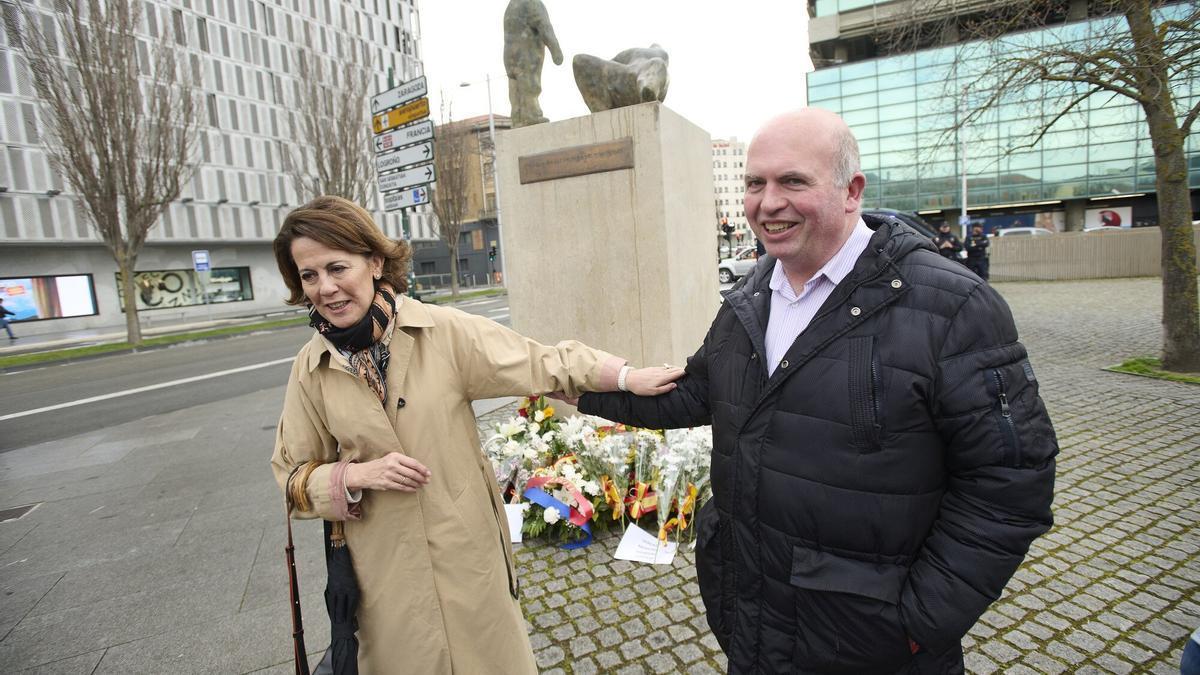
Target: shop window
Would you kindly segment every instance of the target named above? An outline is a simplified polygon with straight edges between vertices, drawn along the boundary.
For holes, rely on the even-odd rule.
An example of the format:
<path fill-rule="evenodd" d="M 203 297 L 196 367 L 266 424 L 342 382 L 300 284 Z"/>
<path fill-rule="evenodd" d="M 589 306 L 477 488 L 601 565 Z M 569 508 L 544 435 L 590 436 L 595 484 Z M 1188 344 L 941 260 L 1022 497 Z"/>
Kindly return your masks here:
<path fill-rule="evenodd" d="M 3 307 L 13 313 L 9 321 L 32 321 L 97 315 L 98 311 L 92 274 L 62 275 L 0 278 L 0 297 L 4 298 Z"/>
<path fill-rule="evenodd" d="M 134 279 L 137 295 L 137 307 L 138 311 L 254 300 L 249 267 L 232 267 L 228 268 L 213 268 L 209 273 L 198 273 L 191 269 L 177 269 L 134 272 Z M 121 288 L 122 281 L 120 273 L 115 273 L 117 288 Z M 118 291 L 118 298 L 124 312 L 124 299 Z"/>

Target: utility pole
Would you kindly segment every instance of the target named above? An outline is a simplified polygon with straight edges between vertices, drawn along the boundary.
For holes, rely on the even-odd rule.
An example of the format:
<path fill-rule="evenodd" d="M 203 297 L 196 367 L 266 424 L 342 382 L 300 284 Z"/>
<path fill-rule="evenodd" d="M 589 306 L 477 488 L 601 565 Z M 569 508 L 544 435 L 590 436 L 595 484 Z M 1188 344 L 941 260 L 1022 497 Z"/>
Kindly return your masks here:
<path fill-rule="evenodd" d="M 967 89 L 964 85 L 960 101 L 960 122 L 959 127 L 961 167 L 961 198 L 962 212 L 959 220 L 960 228 L 960 239 L 965 241 L 969 224 L 968 207 L 968 183 L 967 160 Z"/>
<path fill-rule="evenodd" d="M 485 75 L 488 100 L 488 110 L 489 132 L 491 144 L 492 175 L 495 198 L 495 203 L 497 234 L 500 244 L 498 252 L 501 272 L 501 286 L 506 288 L 507 282 L 507 268 L 504 261 L 505 249 L 501 225 L 500 188 L 498 173 L 494 120 L 490 82 L 490 73 Z"/>

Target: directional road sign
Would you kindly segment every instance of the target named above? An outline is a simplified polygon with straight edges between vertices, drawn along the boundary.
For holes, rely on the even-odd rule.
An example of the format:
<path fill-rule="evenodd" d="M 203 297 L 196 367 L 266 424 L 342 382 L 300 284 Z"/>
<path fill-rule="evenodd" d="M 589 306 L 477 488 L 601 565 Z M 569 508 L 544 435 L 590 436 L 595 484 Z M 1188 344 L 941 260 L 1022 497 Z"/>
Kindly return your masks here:
<path fill-rule="evenodd" d="M 378 134 L 396 127 L 428 117 L 429 113 L 429 98 L 421 98 L 389 111 L 373 117 L 373 131 Z"/>
<path fill-rule="evenodd" d="M 384 196 L 384 209 L 389 212 L 405 208 L 428 203 L 430 196 L 430 189 L 426 186 L 418 187 L 389 193 Z"/>
<path fill-rule="evenodd" d="M 391 89 L 375 95 L 372 99 L 372 113 L 376 114 L 388 109 L 427 95 L 427 82 L 425 76 L 421 76 Z"/>
<path fill-rule="evenodd" d="M 377 171 L 381 174 L 387 171 L 422 162 L 429 162 L 433 157 L 433 144 L 428 141 L 399 149 L 393 152 L 377 155 Z"/>
<path fill-rule="evenodd" d="M 384 175 L 379 177 L 379 192 L 384 193 L 430 183 L 436 180 L 432 163 L 417 166 L 401 171 Z"/>
<path fill-rule="evenodd" d="M 377 153 L 428 140 L 432 140 L 434 136 L 434 124 L 429 120 L 406 126 L 374 137 L 374 145 Z"/>

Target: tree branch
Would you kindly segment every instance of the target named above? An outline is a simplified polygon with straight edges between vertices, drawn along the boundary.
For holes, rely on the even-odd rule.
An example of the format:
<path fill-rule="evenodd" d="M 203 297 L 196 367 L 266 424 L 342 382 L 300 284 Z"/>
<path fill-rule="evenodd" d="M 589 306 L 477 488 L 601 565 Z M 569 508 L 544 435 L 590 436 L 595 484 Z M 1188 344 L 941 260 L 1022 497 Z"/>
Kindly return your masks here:
<path fill-rule="evenodd" d="M 1188 136 L 1192 125 L 1200 114 L 1200 101 L 1198 101 L 1186 114 L 1182 123 L 1180 126 L 1180 131 L 1184 137 Z"/>

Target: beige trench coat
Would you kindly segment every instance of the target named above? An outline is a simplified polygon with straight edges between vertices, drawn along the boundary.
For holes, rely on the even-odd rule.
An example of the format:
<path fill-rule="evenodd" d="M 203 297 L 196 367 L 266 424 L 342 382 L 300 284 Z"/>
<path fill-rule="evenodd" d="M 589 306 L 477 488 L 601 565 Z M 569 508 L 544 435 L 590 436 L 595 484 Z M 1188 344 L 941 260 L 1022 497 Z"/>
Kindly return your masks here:
<path fill-rule="evenodd" d="M 536 669 L 517 597 L 518 588 L 504 510 L 491 467 L 482 454 L 471 400 L 565 390 L 571 396 L 598 389 L 614 359 L 611 355 L 570 340 L 548 348 L 487 319 L 405 298 L 398 304 L 386 378 L 387 398 L 383 405 L 362 380 L 344 369 L 344 359 L 318 334 L 300 350 L 291 372 L 271 466 L 281 487 L 294 466 L 315 459 L 328 463 L 313 472 L 306 486 L 314 511 L 297 513 L 297 517 L 335 518 L 328 485 L 335 461 L 369 461 L 394 450 L 411 455 L 430 469 L 432 482 L 415 493 L 363 490 L 361 520 L 346 522 L 345 533 L 363 595 L 359 611 L 360 671 L 368 675 L 384 673 L 536 673 Z"/>

